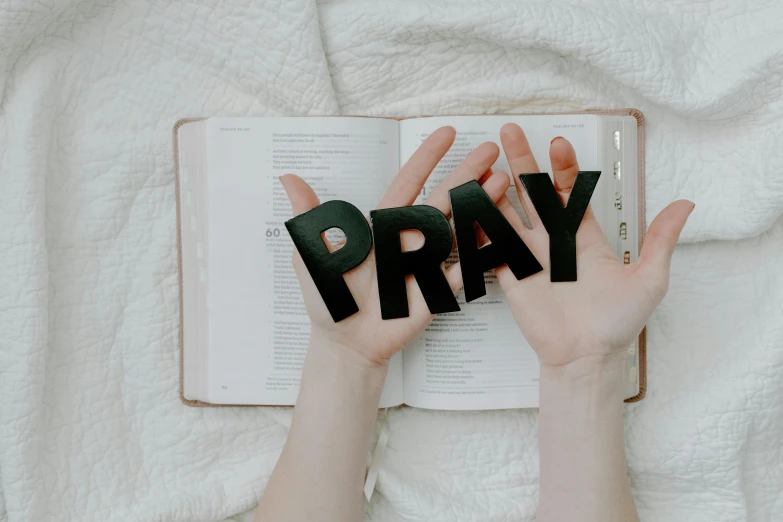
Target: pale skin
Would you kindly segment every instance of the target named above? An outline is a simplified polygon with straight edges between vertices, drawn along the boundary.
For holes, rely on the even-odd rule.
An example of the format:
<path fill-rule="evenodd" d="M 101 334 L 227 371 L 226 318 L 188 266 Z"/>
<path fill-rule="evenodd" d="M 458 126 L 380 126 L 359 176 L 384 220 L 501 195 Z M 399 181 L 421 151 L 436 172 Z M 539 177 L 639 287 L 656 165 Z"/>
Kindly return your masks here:
<path fill-rule="evenodd" d="M 425 203 L 450 214 L 448 190 L 473 179 L 478 180 L 543 266 L 545 270 L 518 282 L 505 265 L 495 270 L 520 329 L 538 355 L 541 366 L 539 426 L 540 486 L 538 521 L 638 521 L 627 474 L 624 447 L 623 412 L 625 352 L 667 292 L 671 256 L 680 233 L 694 205 L 682 199 L 663 209 L 650 226 L 637 264 L 624 265 L 612 251 L 590 209 L 586 214 L 577 233 L 577 282 L 551 284 L 548 269 L 548 237 L 518 178 L 514 180 L 531 228 L 527 228 L 504 193 L 510 181 L 507 173 L 490 171 L 500 152 L 494 143 L 479 145 L 431 194 Z M 345 320 L 334 324 L 298 254 L 293 259 L 312 327 L 300 391 L 288 439 L 258 507 L 256 521 L 361 521 L 364 509 L 363 486 L 367 454 L 389 359 L 415 337 L 433 319 L 413 278 L 408 278 L 409 318 L 382 321 L 372 253 L 367 260 L 344 277 L 361 311 Z M 431 171 L 453 143 L 455 132 L 448 126 L 434 132 L 403 167 L 378 205 L 379 209 L 411 205 Z M 556 138 L 549 148 L 556 191 L 565 205 L 579 168 L 573 148 L 566 139 Z M 509 123 L 500 130 L 503 150 L 514 174 L 540 172 L 521 128 Z M 304 181 L 291 174 L 281 178 L 296 216 L 319 205 L 318 197 Z M 454 292 L 462 286 L 458 263 L 444 272 Z M 418 238 L 405 232 L 402 248 L 415 248 Z"/>

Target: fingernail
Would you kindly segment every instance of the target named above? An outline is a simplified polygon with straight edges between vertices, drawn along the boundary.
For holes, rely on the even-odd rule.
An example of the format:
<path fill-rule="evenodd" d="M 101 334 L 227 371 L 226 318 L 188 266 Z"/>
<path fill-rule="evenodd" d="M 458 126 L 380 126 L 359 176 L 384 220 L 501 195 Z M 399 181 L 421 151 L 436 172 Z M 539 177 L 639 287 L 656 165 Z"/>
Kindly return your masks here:
<path fill-rule="evenodd" d="M 561 136 L 557 136 L 551 140 L 550 145 L 556 141 L 556 140 L 563 139 L 563 137 Z"/>
<path fill-rule="evenodd" d="M 279 175 L 278 180 L 282 186 L 287 196 L 288 194 L 288 188 L 285 179 L 284 179 L 287 174 L 281 176 L 280 177 Z"/>

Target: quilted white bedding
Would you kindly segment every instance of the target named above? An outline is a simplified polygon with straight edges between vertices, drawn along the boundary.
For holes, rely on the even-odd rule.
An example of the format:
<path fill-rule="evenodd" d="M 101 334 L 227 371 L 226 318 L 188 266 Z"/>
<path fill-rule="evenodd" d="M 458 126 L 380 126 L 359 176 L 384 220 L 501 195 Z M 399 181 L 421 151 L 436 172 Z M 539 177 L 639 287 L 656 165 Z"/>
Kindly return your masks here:
<path fill-rule="evenodd" d="M 0 521 L 211 521 L 239 515 L 254 506 L 281 449 L 290 419 L 290 409 L 188 409 L 178 399 L 176 236 L 171 127 L 183 116 L 345 114 L 400 115 L 635 107 L 646 113 L 648 222 L 667 202 L 685 196 L 697 204 L 675 255 L 669 294 L 649 325 L 648 398 L 626 410 L 627 449 L 634 494 L 643 521 L 783 521 L 783 69 L 783 6 L 776 2 L 686 1 L 409 2 L 217 1 L 10 0 L 0 5 L 0 480 Z M 535 411 L 460 413 L 405 409 L 392 410 L 389 448 L 367 520 L 498 521 L 534 520 L 538 477 Z"/>

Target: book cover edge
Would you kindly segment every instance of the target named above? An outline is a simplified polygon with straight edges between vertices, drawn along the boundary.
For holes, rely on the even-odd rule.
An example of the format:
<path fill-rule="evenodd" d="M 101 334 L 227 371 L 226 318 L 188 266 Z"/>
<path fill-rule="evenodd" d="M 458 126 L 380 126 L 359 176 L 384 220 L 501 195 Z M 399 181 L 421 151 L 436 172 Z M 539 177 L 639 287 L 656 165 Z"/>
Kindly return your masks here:
<path fill-rule="evenodd" d="M 190 117 L 177 120 L 173 127 L 173 137 L 175 184 L 177 248 L 179 321 L 179 396 L 182 403 L 192 407 L 256 407 L 260 406 L 275 407 L 270 405 L 224 404 L 215 404 L 186 398 L 184 394 L 184 325 L 182 312 L 183 300 L 181 219 L 179 147 L 178 138 L 179 129 L 185 124 L 207 119 L 203 117 Z M 637 121 L 637 165 L 639 189 L 638 206 L 639 252 L 641 250 L 646 230 L 646 221 L 645 166 L 644 115 L 640 110 L 633 108 L 602 109 L 567 112 L 509 113 L 509 115 L 601 114 L 608 114 L 633 116 Z M 639 358 L 638 369 L 639 393 L 632 397 L 625 399 L 626 403 L 640 402 L 646 395 L 647 388 L 646 361 L 646 326 L 638 336 L 638 354 Z M 394 119 L 402 120 L 406 118 L 399 117 Z M 350 115 L 339 115 L 346 117 L 353 117 Z M 479 114 L 475 116 L 482 116 L 488 114 Z"/>

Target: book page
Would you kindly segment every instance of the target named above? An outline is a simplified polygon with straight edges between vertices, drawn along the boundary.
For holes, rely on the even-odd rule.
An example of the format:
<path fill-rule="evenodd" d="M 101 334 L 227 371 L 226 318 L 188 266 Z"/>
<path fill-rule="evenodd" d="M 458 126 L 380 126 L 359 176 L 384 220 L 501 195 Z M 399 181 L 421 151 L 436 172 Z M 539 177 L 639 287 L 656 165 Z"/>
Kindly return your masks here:
<path fill-rule="evenodd" d="M 406 404 L 417 407 L 439 409 L 500 409 L 538 406 L 539 365 L 535 353 L 520 332 L 496 280 L 494 271 L 486 272 L 487 296 L 466 304 L 462 290 L 456 295 L 462 311 L 437 316 L 417 341 L 405 348 L 404 365 L 404 398 Z M 504 123 L 513 122 L 519 124 L 525 132 L 541 172 L 551 172 L 548 152 L 550 141 L 557 136 L 564 136 L 574 145 L 581 170 L 601 170 L 598 157 L 598 117 L 594 115 L 564 115 L 530 116 L 492 115 L 419 118 L 405 120 L 400 123 L 400 164 L 404 163 L 427 136 L 441 126 L 451 125 L 458 131 L 455 143 L 438 165 L 428 181 L 419 202 L 423 202 L 427 193 L 459 164 L 470 151 L 483 142 L 493 141 L 500 145 L 499 132 Z M 493 168 L 511 172 L 501 149 L 501 155 Z M 507 196 L 522 211 L 512 182 Z"/>
<path fill-rule="evenodd" d="M 295 403 L 310 334 L 310 326 L 292 264 L 293 245 L 284 224 L 292 215 L 290 205 L 278 177 L 287 173 L 297 174 L 310 184 L 323 202 L 333 199 L 348 201 L 367 213 L 377 204 L 389 178 L 398 172 L 398 122 L 390 119 L 325 117 L 302 118 L 216 118 L 208 120 L 207 134 L 208 190 L 208 229 L 207 264 L 209 320 L 208 381 L 210 403 L 290 405 Z M 400 356 L 393 358 L 381 402 L 381 408 L 402 403 L 402 361 Z"/>

